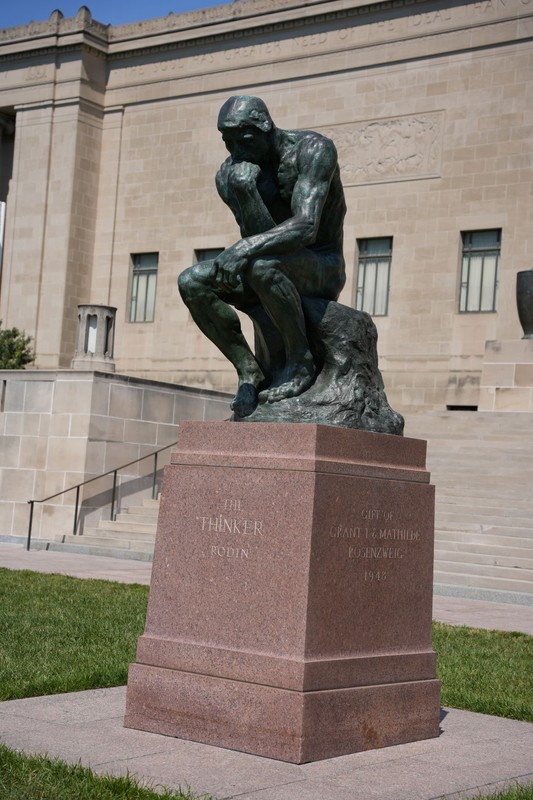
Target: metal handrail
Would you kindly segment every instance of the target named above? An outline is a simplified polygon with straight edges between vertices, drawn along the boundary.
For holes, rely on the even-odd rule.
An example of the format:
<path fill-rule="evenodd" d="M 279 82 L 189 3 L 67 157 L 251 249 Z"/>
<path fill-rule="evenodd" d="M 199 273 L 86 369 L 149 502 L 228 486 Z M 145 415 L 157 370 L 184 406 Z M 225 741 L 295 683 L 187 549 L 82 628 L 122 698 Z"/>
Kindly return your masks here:
<path fill-rule="evenodd" d="M 62 495 L 70 491 L 76 490 L 76 496 L 73 527 L 73 535 L 76 535 L 79 515 L 79 502 L 80 488 L 92 482 L 100 479 L 108 475 L 113 474 L 113 484 L 111 504 L 110 520 L 113 520 L 115 515 L 115 508 L 117 481 L 117 473 L 121 470 L 148 458 L 154 458 L 152 489 L 152 500 L 156 495 L 156 486 L 157 460 L 158 454 L 176 445 L 177 441 L 160 448 L 153 452 L 108 471 L 42 499 L 33 499 L 27 501 L 30 506 L 30 510 L 26 548 L 28 552 L 30 550 L 33 520 L 34 508 L 35 503 L 43 503 Z"/>

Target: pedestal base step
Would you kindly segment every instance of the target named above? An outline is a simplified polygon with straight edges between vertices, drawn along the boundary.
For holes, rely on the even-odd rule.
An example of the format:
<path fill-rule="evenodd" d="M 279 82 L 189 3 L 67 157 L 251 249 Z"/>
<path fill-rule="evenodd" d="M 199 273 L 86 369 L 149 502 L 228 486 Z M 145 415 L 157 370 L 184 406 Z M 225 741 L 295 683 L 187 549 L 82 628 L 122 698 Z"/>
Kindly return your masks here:
<path fill-rule="evenodd" d="M 438 679 L 310 692 L 301 692 L 138 664 L 130 665 L 124 726 L 195 741 L 299 764 L 438 736 L 440 684 Z"/>

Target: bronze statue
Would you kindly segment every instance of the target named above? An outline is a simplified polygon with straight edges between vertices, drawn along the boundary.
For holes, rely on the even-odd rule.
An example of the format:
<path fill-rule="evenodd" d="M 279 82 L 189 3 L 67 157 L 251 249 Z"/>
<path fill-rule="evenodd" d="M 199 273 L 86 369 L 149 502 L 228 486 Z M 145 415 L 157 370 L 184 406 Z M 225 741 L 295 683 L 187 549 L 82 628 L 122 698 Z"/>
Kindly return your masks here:
<path fill-rule="evenodd" d="M 236 96 L 226 101 L 219 112 L 218 128 L 230 154 L 217 173 L 216 184 L 219 194 L 237 219 L 242 238 L 213 260 L 194 265 L 179 276 L 179 290 L 197 324 L 237 369 L 239 386 L 231 407 L 238 416 L 247 416 L 255 410 L 259 399 L 272 403 L 302 394 L 313 383 L 316 370 L 307 335 L 301 296 L 336 300 L 345 283 L 342 227 L 346 209 L 335 148 L 331 140 L 311 131 L 289 131 L 276 128 L 264 102 L 258 97 Z M 258 353 L 254 355 L 243 336 L 238 318 L 231 306 L 246 311 L 261 305 L 282 340 L 285 357 L 273 375 Z"/>
<path fill-rule="evenodd" d="M 389 407 L 378 367 L 376 328 L 369 314 L 335 303 L 344 285 L 343 224 L 346 208 L 334 142 L 316 132 L 277 129 L 263 100 L 252 96 L 234 96 L 226 101 L 219 112 L 218 127 L 229 154 L 216 175 L 216 186 L 223 201 L 229 206 L 240 228 L 241 238 L 215 258 L 187 268 L 178 278 L 179 291 L 197 325 L 236 368 L 239 387 L 232 403 L 233 420 L 324 423 L 401 435 L 404 419 Z M 255 354 L 242 335 L 239 319 L 233 307 L 248 314 L 254 322 Z"/>

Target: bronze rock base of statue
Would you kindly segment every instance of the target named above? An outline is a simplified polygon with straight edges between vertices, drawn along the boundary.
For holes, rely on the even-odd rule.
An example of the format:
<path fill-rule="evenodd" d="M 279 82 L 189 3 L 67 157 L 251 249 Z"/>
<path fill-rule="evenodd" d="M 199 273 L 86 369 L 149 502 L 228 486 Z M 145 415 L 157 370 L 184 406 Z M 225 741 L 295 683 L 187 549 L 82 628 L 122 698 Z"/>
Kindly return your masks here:
<path fill-rule="evenodd" d="M 232 421 L 261 422 L 300 422 L 332 425 L 398 435 L 403 435 L 404 419 L 389 406 L 378 364 L 376 326 L 369 315 L 333 301 L 302 297 L 302 303 L 310 345 L 317 367 L 316 379 L 310 388 L 300 395 L 273 402 L 260 402 L 252 414 L 243 418 L 233 414 Z M 276 366 L 284 363 L 283 347 L 280 338 L 260 306 L 247 312 L 254 322 L 256 337 L 256 352 L 275 380 Z"/>

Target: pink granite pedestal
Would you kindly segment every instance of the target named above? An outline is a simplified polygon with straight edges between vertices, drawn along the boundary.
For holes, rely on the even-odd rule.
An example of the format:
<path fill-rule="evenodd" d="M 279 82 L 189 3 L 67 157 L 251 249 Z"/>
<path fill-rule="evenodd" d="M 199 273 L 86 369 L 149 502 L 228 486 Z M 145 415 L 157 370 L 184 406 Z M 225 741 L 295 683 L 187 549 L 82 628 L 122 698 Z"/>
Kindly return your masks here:
<path fill-rule="evenodd" d="M 440 685 L 435 678 L 435 655 L 431 646 L 434 492 L 425 469 L 425 441 L 327 426 L 294 424 L 194 422 L 181 425 L 179 443 L 165 472 L 146 626 L 129 674 L 125 726 L 299 763 L 438 736 Z"/>

